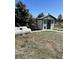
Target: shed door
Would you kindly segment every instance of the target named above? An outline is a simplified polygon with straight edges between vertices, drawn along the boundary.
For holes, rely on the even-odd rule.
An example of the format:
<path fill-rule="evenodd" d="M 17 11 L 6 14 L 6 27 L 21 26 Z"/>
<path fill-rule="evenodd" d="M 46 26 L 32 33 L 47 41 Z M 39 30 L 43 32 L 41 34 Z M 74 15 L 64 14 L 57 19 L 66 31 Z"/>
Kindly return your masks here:
<path fill-rule="evenodd" d="M 47 20 L 47 29 L 50 29 L 51 27 L 51 20 Z"/>

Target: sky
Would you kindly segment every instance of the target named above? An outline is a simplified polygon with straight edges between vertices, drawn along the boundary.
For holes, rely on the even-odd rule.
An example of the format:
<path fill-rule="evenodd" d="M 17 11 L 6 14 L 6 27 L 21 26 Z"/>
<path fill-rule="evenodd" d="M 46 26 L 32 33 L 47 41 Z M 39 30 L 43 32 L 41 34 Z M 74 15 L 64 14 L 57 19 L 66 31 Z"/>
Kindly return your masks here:
<path fill-rule="evenodd" d="M 35 17 L 42 12 L 45 14 L 43 15 L 47 15 L 48 13 L 56 17 L 60 14 L 63 14 L 63 0 L 21 0 L 26 6 L 26 8 L 28 8 L 30 13 Z M 20 0 L 15 0 L 15 4 L 16 3 Z"/>

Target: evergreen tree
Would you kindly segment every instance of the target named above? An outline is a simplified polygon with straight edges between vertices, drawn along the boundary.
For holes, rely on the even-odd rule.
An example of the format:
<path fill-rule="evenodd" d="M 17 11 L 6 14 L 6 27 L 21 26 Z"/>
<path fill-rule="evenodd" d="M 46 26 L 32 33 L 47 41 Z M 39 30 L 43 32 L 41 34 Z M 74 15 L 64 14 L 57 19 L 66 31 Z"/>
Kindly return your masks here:
<path fill-rule="evenodd" d="M 21 26 L 26 26 L 27 24 L 25 23 L 29 22 L 30 14 L 28 9 L 26 9 L 26 7 L 20 0 L 17 4 L 16 2 L 15 14 L 15 25 L 16 27 L 18 23 L 20 27 Z"/>
<path fill-rule="evenodd" d="M 37 17 L 39 18 L 44 16 L 43 12 L 42 14 L 41 12 Z"/>
<path fill-rule="evenodd" d="M 62 20 L 62 15 L 60 15 L 62 14 L 58 15 L 58 19 L 59 25 L 63 19 Z"/>

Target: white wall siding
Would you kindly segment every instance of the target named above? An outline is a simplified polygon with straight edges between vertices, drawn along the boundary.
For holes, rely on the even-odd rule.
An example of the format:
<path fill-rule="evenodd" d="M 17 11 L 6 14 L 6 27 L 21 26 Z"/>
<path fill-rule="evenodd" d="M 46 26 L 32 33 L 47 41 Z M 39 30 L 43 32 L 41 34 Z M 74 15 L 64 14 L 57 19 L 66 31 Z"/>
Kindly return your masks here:
<path fill-rule="evenodd" d="M 54 22 L 51 22 L 51 29 L 53 30 L 54 29 L 54 25 L 55 23 L 54 18 L 52 21 Z"/>
<path fill-rule="evenodd" d="M 43 29 L 47 29 L 47 24 L 43 24 Z"/>
<path fill-rule="evenodd" d="M 53 31 L 54 27 L 54 24 L 51 24 L 51 28 Z"/>
<path fill-rule="evenodd" d="M 47 20 L 43 20 L 43 30 L 46 29 L 47 29 Z"/>

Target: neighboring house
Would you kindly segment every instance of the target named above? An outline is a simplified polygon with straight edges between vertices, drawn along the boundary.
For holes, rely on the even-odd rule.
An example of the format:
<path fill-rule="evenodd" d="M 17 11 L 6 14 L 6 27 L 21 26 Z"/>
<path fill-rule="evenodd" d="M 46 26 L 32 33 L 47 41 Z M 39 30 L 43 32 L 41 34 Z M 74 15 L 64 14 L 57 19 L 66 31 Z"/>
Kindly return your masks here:
<path fill-rule="evenodd" d="M 43 30 L 47 29 L 51 29 L 51 31 L 54 27 L 55 21 L 56 23 L 56 18 L 53 16 L 48 14 L 47 16 L 39 17 L 41 18 L 36 18 L 38 26 L 38 29 Z"/>

